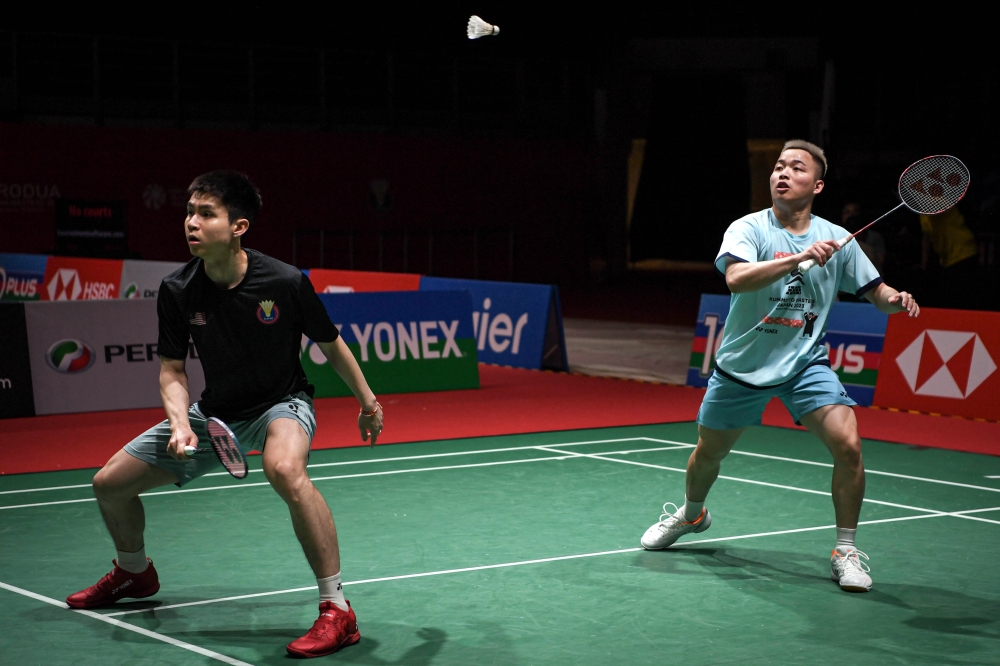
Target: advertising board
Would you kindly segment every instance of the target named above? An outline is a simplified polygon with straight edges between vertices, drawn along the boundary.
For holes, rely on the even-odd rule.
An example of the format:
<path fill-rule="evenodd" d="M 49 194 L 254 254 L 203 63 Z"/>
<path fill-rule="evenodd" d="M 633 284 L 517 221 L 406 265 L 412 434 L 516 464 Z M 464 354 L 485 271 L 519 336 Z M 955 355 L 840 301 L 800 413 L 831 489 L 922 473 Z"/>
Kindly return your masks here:
<path fill-rule="evenodd" d="M 158 380 L 160 365 L 157 352 L 158 326 L 155 299 L 143 300 L 104 300 L 85 302 L 37 302 L 24 304 L 35 414 L 49 414 L 154 407 L 161 405 Z M 204 387 L 203 371 L 192 347 L 186 366 L 192 403 L 198 400 Z"/>
<path fill-rule="evenodd" d="M 44 283 L 40 301 L 93 300 L 117 299 L 119 295 L 123 264 L 121 260 L 98 259 L 56 256 L 49 256 L 46 265 Z"/>
<path fill-rule="evenodd" d="M 0 301 L 23 301 L 40 300 L 46 272 L 47 257 L 43 255 L 16 254 L 0 253 Z"/>
<path fill-rule="evenodd" d="M 340 293 L 363 292 L 398 291 L 414 291 L 420 288 L 420 274 L 357 271 L 322 269 L 309 269 L 307 273 L 317 293 Z"/>
<path fill-rule="evenodd" d="M 568 370 L 561 312 L 557 287 L 549 285 L 429 277 L 423 276 L 420 282 L 420 291 L 449 290 L 468 290 L 472 298 L 472 329 L 480 362 L 522 368 Z"/>
<path fill-rule="evenodd" d="M 471 301 L 467 291 L 442 292 L 323 293 L 320 298 L 358 362 L 371 388 L 377 394 L 479 388 L 479 378 L 475 339 L 472 330 Z M 318 347 L 306 337 L 302 339 L 301 362 L 309 380 L 316 388 L 316 397 L 346 396 L 351 394 Z"/>
<path fill-rule="evenodd" d="M 1000 360 L 1000 313 L 992 312 L 923 308 L 918 318 L 895 316 L 890 318 L 886 336 L 885 359 L 874 398 L 875 406 L 1000 421 L 1000 375 L 997 371 Z"/>
<path fill-rule="evenodd" d="M 120 281 L 121 288 L 118 298 L 131 299 L 156 298 L 162 278 L 186 265 L 179 262 L 172 262 L 125 260 L 122 263 L 122 271 Z"/>
<path fill-rule="evenodd" d="M 30 363 L 24 305 L 20 303 L 0 303 L 0 381 L 0 418 L 7 418 L 31 416 L 35 415 Z"/>

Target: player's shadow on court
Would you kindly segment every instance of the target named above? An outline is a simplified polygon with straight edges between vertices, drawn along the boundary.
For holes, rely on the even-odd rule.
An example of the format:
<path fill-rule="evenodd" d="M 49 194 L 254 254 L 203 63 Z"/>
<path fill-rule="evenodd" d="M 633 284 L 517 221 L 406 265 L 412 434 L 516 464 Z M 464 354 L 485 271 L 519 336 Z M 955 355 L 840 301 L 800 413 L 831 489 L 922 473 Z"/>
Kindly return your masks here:
<path fill-rule="evenodd" d="M 780 587 L 797 586 L 816 594 L 828 594 L 841 601 L 891 606 L 911 615 L 899 622 L 918 631 L 971 636 L 1000 640 L 1000 602 L 970 595 L 951 589 L 922 585 L 879 582 L 876 574 L 873 591 L 862 594 L 849 594 L 842 591 L 829 578 L 829 560 L 825 557 L 782 551 L 773 551 L 739 548 L 682 547 L 663 551 L 643 551 L 636 556 L 636 564 L 650 571 L 681 576 L 709 576 L 726 581 L 739 583 L 741 591 L 753 594 L 769 594 Z"/>

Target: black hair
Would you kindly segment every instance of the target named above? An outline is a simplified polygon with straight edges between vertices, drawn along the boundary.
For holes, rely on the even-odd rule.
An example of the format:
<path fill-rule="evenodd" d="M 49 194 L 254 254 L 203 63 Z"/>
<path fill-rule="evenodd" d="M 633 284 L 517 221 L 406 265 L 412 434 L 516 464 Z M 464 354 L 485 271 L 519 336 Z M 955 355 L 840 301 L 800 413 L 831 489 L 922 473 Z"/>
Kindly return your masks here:
<path fill-rule="evenodd" d="M 241 218 L 253 223 L 259 213 L 262 206 L 262 200 L 259 192 L 246 174 L 233 170 L 216 170 L 199 176 L 193 180 L 188 189 L 188 195 L 199 194 L 212 196 L 218 199 L 226 209 L 231 223 Z"/>

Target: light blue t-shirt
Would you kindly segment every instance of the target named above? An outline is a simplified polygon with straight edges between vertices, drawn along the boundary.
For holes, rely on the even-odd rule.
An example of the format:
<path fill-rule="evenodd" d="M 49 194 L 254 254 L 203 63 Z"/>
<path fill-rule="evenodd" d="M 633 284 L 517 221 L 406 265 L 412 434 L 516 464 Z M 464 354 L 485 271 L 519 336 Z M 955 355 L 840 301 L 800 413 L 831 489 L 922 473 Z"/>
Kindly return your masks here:
<path fill-rule="evenodd" d="M 856 242 L 851 241 L 835 254 L 824 267 L 816 266 L 804 274 L 796 270 L 759 291 L 733 294 L 721 344 L 716 355 L 716 367 L 731 378 L 755 387 L 768 387 L 786 382 L 807 367 L 827 360 L 827 349 L 818 342 L 824 335 L 828 313 L 839 291 L 850 292 L 860 297 L 882 282 L 878 272 Z M 756 262 L 776 259 L 801 252 L 818 240 L 839 240 L 848 235 L 847 230 L 813 214 L 808 232 L 797 236 L 784 229 L 776 219 L 771 209 L 764 209 L 733 222 L 726 232 L 715 265 L 722 273 L 732 261 Z"/>

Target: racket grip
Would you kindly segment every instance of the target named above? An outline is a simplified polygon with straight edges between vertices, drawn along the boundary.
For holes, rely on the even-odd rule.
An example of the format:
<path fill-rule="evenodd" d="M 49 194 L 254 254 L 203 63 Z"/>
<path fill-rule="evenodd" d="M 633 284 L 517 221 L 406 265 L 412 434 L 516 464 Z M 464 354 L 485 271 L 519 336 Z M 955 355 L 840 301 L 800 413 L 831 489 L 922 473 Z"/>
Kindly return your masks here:
<path fill-rule="evenodd" d="M 799 263 L 798 266 L 798 270 L 802 273 L 808 272 L 812 268 L 817 264 L 816 260 L 812 259 L 807 260 Z"/>
<path fill-rule="evenodd" d="M 187 456 L 191 456 L 195 454 L 198 450 L 197 447 L 189 446 L 185 446 L 184 451 Z"/>

